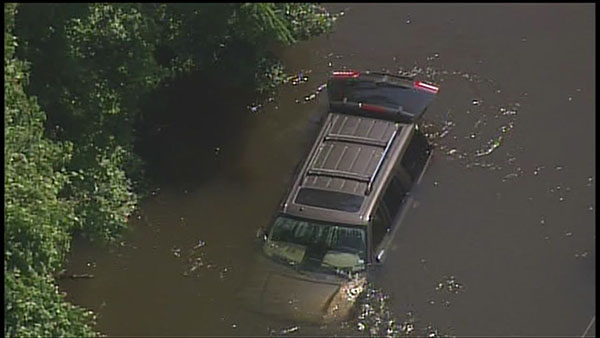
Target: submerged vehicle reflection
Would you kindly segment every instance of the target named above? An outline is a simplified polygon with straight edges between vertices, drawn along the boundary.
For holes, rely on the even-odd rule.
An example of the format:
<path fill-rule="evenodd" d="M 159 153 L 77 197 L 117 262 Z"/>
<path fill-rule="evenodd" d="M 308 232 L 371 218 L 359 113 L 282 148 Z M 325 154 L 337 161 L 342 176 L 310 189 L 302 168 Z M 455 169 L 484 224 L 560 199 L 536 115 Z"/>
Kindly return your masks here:
<path fill-rule="evenodd" d="M 248 283 L 243 295 L 246 302 L 259 312 L 273 316 L 296 320 L 320 323 L 346 319 L 350 315 L 356 300 L 366 286 L 368 267 L 382 263 L 385 257 L 385 252 L 411 202 L 410 191 L 420 180 L 430 160 L 432 149 L 424 135 L 418 130 L 418 121 L 439 90 L 435 86 L 409 78 L 383 73 L 345 71 L 334 73 L 328 84 L 329 110 L 319 133 L 307 157 L 299 168 L 293 184 L 269 227 L 259 229 L 261 248 L 258 265 Z"/>

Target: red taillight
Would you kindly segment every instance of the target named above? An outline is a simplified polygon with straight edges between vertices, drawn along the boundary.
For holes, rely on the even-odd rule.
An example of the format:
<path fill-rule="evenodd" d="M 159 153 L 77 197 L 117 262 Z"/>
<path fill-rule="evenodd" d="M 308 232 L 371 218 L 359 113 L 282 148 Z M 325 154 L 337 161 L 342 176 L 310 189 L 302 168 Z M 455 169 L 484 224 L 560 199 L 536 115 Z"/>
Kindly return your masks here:
<path fill-rule="evenodd" d="M 368 104 L 360 104 L 360 107 L 361 109 L 370 111 L 384 113 L 388 111 L 386 108 L 380 106 Z"/>
<path fill-rule="evenodd" d="M 425 83 L 425 82 L 424 82 L 419 81 L 415 82 L 415 87 L 422 89 L 424 89 L 431 92 L 436 93 L 439 91 L 439 88 L 433 85 Z"/>
<path fill-rule="evenodd" d="M 360 73 L 356 71 L 335 71 L 337 72 L 333 72 L 333 77 L 338 78 L 355 78 L 359 77 Z"/>

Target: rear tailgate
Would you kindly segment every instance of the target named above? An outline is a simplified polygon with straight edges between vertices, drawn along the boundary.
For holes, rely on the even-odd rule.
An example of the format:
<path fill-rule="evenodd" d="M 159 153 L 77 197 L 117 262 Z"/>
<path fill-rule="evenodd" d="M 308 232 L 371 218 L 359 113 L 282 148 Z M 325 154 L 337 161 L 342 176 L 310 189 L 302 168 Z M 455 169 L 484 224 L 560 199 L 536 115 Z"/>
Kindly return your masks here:
<path fill-rule="evenodd" d="M 381 117 L 407 123 L 414 122 L 421 118 L 429 104 L 433 101 L 438 91 L 438 87 L 433 85 L 406 77 L 384 73 L 346 71 L 342 72 L 334 72 L 334 76 L 329 79 L 327 87 L 330 107 L 333 111 L 364 114 L 374 117 Z"/>

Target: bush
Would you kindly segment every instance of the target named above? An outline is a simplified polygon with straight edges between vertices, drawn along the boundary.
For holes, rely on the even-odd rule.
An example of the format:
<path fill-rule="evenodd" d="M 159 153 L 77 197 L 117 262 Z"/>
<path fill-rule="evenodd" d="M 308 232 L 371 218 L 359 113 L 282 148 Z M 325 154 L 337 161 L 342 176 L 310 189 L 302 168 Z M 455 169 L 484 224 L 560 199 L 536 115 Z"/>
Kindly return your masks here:
<path fill-rule="evenodd" d="M 4 330 L 7 337 L 78 336 L 96 336 L 91 328 L 94 318 L 92 314 L 65 301 L 53 283 L 51 274 L 61 266 L 70 244 L 70 235 L 76 220 L 73 203 L 58 197 L 60 191 L 68 181 L 69 176 L 63 167 L 70 160 L 71 148 L 70 143 L 50 141 L 43 136 L 43 126 L 45 116 L 34 99 L 26 95 L 23 88 L 28 80 L 26 63 L 13 58 L 17 41 L 11 33 L 16 5 L 5 4 L 5 147 L 5 230 L 4 234 L 5 248 L 4 260 L 5 294 Z"/>
<path fill-rule="evenodd" d="M 5 271 L 5 314 L 4 318 L 5 326 L 5 337 L 96 337 L 100 335 L 91 329 L 95 323 L 95 315 L 91 312 L 65 301 L 63 296 L 54 284 L 52 278 L 32 272 L 23 274 L 19 270 Z"/>
<path fill-rule="evenodd" d="M 43 136 L 43 124 L 46 117 L 34 100 L 26 95 L 23 88 L 27 81 L 26 64 L 14 58 L 14 49 L 17 41 L 10 32 L 5 30 L 5 157 L 5 258 L 8 268 L 14 267 L 27 271 L 30 267 L 40 272 L 47 273 L 59 267 L 69 246 L 69 233 L 75 221 L 73 206 L 69 201 L 58 198 L 59 192 L 68 181 L 68 176 L 63 167 L 70 160 L 71 144 L 50 141 Z M 15 5 L 5 5 L 5 22 L 11 22 L 10 17 Z"/>

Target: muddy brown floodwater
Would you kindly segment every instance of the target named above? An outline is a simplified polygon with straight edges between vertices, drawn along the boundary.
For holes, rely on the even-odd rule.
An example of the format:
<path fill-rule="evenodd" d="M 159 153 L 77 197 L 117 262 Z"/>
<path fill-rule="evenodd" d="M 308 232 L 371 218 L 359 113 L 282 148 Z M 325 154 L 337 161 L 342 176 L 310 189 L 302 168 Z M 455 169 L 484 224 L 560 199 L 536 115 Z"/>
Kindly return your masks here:
<path fill-rule="evenodd" d="M 283 86 L 273 100 L 253 109 L 245 97 L 222 95 L 221 104 L 198 105 L 195 99 L 202 87 L 177 92 L 179 105 L 170 106 L 171 115 L 182 109 L 203 114 L 197 124 L 167 126 L 154 137 L 158 145 L 150 148 L 162 178 L 160 187 L 141 205 L 122 246 L 108 250 L 76 239 L 67 268 L 72 273 L 93 273 L 94 279 L 65 280 L 61 284 L 69 299 L 99 313 L 98 329 L 109 335 L 201 336 L 206 335 L 389 335 L 526 336 L 595 336 L 595 186 L 595 6 L 591 4 L 490 4 L 486 5 L 392 4 L 330 4 L 331 12 L 344 12 L 334 33 L 285 49 L 282 53 L 288 71 L 301 77 Z M 357 317 L 345 323 L 319 327 L 279 322 L 245 311 L 233 295 L 245 282 L 257 227 L 268 222 L 291 177 L 295 165 L 310 142 L 325 104 L 320 89 L 331 70 L 345 68 L 411 73 L 441 85 L 439 96 L 425 116 L 425 128 L 436 148 L 432 162 L 415 196 L 418 202 L 405 219 L 383 267 L 376 272 L 371 287 L 361 299 Z"/>

